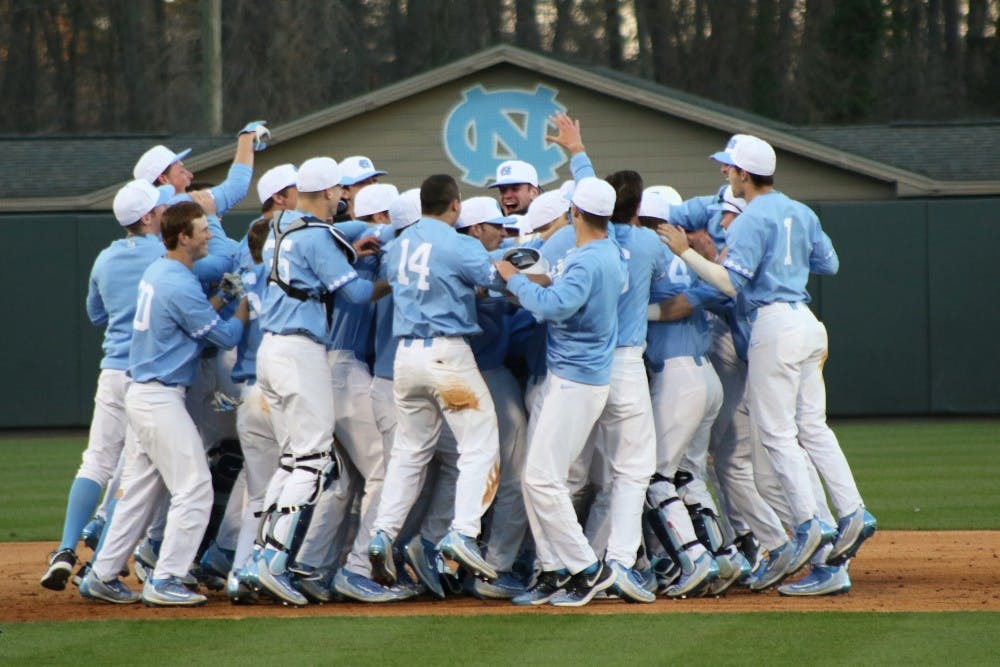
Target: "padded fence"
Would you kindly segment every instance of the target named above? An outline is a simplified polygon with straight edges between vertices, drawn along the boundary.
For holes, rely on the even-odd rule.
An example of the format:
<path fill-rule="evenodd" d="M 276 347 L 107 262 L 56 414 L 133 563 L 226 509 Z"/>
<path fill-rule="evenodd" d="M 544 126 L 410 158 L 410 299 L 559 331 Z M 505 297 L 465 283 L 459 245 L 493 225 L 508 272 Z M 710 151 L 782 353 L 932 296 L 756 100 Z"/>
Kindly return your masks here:
<path fill-rule="evenodd" d="M 1000 245 L 999 198 L 813 204 L 841 256 L 840 274 L 811 281 L 815 311 L 827 325 L 831 352 L 826 367 L 829 413 L 833 416 L 1000 414 L 1000 348 L 992 338 L 1000 329 L 1000 266 L 992 256 Z M 102 330 L 89 324 L 84 306 L 90 267 L 98 252 L 122 232 L 108 213 L 0 215 L 3 239 L 0 275 L 7 289 L 0 373 L 0 428 L 47 428 L 85 426 L 89 423 L 101 351 Z M 226 219 L 226 230 L 235 238 L 241 237 L 253 215 L 232 212 Z"/>

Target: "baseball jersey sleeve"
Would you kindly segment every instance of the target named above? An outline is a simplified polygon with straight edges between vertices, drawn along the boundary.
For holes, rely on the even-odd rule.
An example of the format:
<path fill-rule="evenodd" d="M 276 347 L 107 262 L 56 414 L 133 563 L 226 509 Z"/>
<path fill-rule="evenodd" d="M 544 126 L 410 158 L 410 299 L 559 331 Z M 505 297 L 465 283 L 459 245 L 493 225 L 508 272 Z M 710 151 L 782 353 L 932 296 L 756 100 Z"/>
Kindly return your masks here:
<path fill-rule="evenodd" d="M 99 289 L 95 274 L 92 270 L 89 282 L 88 292 L 86 302 L 86 309 L 89 318 L 94 325 L 99 326 L 107 324 L 109 320 L 109 316 Z M 97 269 L 97 263 L 93 269 Z"/>
<path fill-rule="evenodd" d="M 669 222 L 688 231 L 694 231 L 707 228 L 712 212 L 709 207 L 715 202 L 716 197 L 709 195 L 686 199 L 682 204 L 669 206 Z"/>
<path fill-rule="evenodd" d="M 570 161 L 570 168 L 575 182 L 578 182 L 582 179 L 588 177 L 596 177 L 592 162 L 586 152 L 581 152 L 573 156 Z"/>
<path fill-rule="evenodd" d="M 205 341 L 223 349 L 230 349 L 239 342 L 243 332 L 243 323 L 237 319 L 223 320 L 200 292 L 193 289 L 183 289 L 176 292 L 170 302 L 170 306 L 173 311 L 172 317 L 185 332 L 197 341 Z"/>
<path fill-rule="evenodd" d="M 523 307 L 542 319 L 558 323 L 574 315 L 585 303 L 592 290 L 591 275 L 580 263 L 570 263 L 561 277 L 549 287 L 542 287 L 532 282 L 523 274 L 516 274 L 507 281 L 507 289 L 516 296 Z"/>
<path fill-rule="evenodd" d="M 730 277 L 734 286 L 738 290 L 747 282 L 753 280 L 760 265 L 766 249 L 766 240 L 764 236 L 765 225 L 756 223 L 753 218 L 748 217 L 746 212 L 736 218 L 730 226 L 727 247 L 727 255 L 723 262 L 723 266 L 730 271 Z"/>
<path fill-rule="evenodd" d="M 316 274 L 328 292 L 334 292 L 358 278 L 358 274 L 349 263 L 342 250 L 337 246 L 332 234 L 325 231 L 321 232 L 327 237 L 323 242 L 304 244 L 303 255 L 308 265 Z M 311 233 L 310 229 L 299 233 Z"/>
<path fill-rule="evenodd" d="M 213 187 L 210 191 L 216 203 L 217 215 L 221 216 L 227 211 L 237 205 L 247 194 L 252 178 L 252 168 L 248 165 L 235 162 L 230 166 L 226 180 L 217 186 Z"/>
<path fill-rule="evenodd" d="M 817 218 L 811 228 L 811 239 L 812 249 L 809 260 L 809 268 L 812 273 L 824 275 L 835 275 L 839 269 L 839 258 L 828 235 L 821 228 Z"/>
<path fill-rule="evenodd" d="M 497 273 L 482 243 L 471 237 L 459 235 L 457 239 L 457 244 L 455 248 L 458 261 L 458 272 L 461 278 L 470 286 L 497 287 Z"/>

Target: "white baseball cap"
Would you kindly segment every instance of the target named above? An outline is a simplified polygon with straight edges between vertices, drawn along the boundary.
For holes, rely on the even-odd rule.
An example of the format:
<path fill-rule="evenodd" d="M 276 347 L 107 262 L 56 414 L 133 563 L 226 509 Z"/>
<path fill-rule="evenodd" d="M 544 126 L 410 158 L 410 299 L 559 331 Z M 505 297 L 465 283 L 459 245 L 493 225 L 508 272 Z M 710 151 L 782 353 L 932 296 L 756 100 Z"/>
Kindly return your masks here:
<path fill-rule="evenodd" d="M 732 137 L 726 147 L 725 151 L 713 154 L 710 159 L 726 164 L 737 167 L 749 173 L 761 176 L 770 176 L 774 174 L 776 166 L 776 155 L 770 144 L 752 135 L 737 134 Z"/>
<path fill-rule="evenodd" d="M 683 201 L 679 193 L 672 186 L 658 185 L 644 189 L 638 213 L 639 217 L 649 217 L 669 221 L 669 206 L 680 205 Z"/>
<path fill-rule="evenodd" d="M 293 164 L 282 164 L 268 170 L 262 174 L 258 181 L 257 190 L 261 205 L 276 193 L 287 187 L 296 185 L 297 173 Z"/>
<path fill-rule="evenodd" d="M 419 188 L 413 188 L 404 192 L 391 202 L 388 209 L 391 223 L 394 229 L 399 231 L 421 219 L 422 213 Z"/>
<path fill-rule="evenodd" d="M 329 157 L 315 157 L 307 160 L 301 164 L 298 170 L 295 184 L 298 190 L 305 193 L 318 192 L 341 184 L 342 173 L 336 161 Z"/>
<path fill-rule="evenodd" d="M 113 201 L 113 212 L 120 225 L 124 227 L 135 223 L 156 207 L 167 203 L 173 193 L 173 188 L 160 189 L 143 179 L 137 179 L 128 183 L 119 190 Z"/>
<path fill-rule="evenodd" d="M 190 148 L 184 150 L 179 153 L 175 153 L 163 145 L 158 145 L 149 149 L 140 157 L 135 166 L 133 172 L 135 179 L 142 179 L 152 184 L 172 164 L 183 159 L 191 152 Z"/>
<path fill-rule="evenodd" d="M 456 229 L 461 229 L 484 223 L 504 224 L 504 217 L 497 200 L 491 197 L 478 196 L 463 200 L 461 206 L 461 213 L 454 225 Z"/>
<path fill-rule="evenodd" d="M 374 183 L 363 187 L 354 197 L 354 214 L 355 218 L 372 215 L 375 213 L 387 211 L 392 201 L 400 195 L 397 189 L 393 184 Z"/>
<path fill-rule="evenodd" d="M 569 210 L 569 202 L 562 195 L 560 191 L 550 191 L 540 195 L 531 202 L 525 215 L 519 224 L 519 228 L 523 234 L 529 234 L 542 227 L 552 222 L 564 214 Z"/>
<path fill-rule="evenodd" d="M 748 204 L 744 198 L 736 197 L 733 193 L 731 186 L 726 186 L 722 195 L 722 210 L 733 213 L 737 215 L 741 214 Z"/>
<path fill-rule="evenodd" d="M 498 165 L 496 172 L 496 181 L 488 186 L 490 188 L 507 185 L 526 183 L 535 187 L 538 187 L 538 177 L 536 169 L 530 164 L 526 162 L 517 160 L 508 160 Z"/>
<path fill-rule="evenodd" d="M 612 214 L 616 201 L 616 191 L 607 181 L 594 177 L 587 177 L 577 182 L 572 198 L 572 202 L 579 210 L 598 216 L 607 217 Z"/>
<path fill-rule="evenodd" d="M 388 174 L 388 172 L 376 170 L 372 162 L 368 157 L 362 156 L 352 156 L 343 159 L 340 164 L 342 172 L 342 176 L 340 184 L 343 186 L 351 186 L 375 176 Z"/>

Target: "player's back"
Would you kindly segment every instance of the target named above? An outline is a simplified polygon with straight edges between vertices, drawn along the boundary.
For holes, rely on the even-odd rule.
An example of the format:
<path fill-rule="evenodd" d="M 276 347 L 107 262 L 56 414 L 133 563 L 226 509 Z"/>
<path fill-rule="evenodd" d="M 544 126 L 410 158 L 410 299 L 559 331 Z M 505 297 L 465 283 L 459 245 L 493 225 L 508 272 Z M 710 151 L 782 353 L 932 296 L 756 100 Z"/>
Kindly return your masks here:
<path fill-rule="evenodd" d="M 127 369 L 130 342 L 132 337 L 132 324 L 135 314 L 139 281 L 148 267 L 167 252 L 161 240 L 156 235 L 134 235 L 115 241 L 100 253 L 92 268 L 88 309 L 92 318 L 96 313 L 94 304 L 99 303 L 108 323 L 102 345 L 105 355 L 100 368 Z"/>
<path fill-rule="evenodd" d="M 618 313 L 619 325 L 617 346 L 622 347 L 641 346 L 645 343 L 647 323 L 646 313 L 653 281 L 665 275 L 667 267 L 666 257 L 663 251 L 663 245 L 651 229 L 622 224 L 613 224 L 608 228 L 625 255 L 627 277 L 625 287 L 618 300 Z"/>
<path fill-rule="evenodd" d="M 744 212 L 732 221 L 727 240 L 728 250 L 724 266 L 747 279 L 744 294 L 748 307 L 753 308 L 776 302 L 808 302 L 810 298 L 806 286 L 811 270 L 831 269 L 835 272 L 836 255 L 828 237 L 823 232 L 817 216 L 810 208 L 776 191 L 755 196 Z"/>
<path fill-rule="evenodd" d="M 448 223 L 432 218 L 423 218 L 405 229 L 389 248 L 386 259 L 388 278 L 392 287 L 394 303 L 393 335 L 397 337 L 428 338 L 479 334 L 481 330 L 477 322 L 475 308 L 475 287 L 491 283 L 495 272 L 484 248 L 478 240 L 458 234 Z"/>

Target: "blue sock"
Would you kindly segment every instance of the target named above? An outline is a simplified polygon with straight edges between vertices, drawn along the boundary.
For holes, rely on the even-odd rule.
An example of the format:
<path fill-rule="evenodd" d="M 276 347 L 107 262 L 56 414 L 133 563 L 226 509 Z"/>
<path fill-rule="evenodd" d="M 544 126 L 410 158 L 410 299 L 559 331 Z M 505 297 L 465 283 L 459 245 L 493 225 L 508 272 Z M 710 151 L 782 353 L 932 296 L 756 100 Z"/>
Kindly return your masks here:
<path fill-rule="evenodd" d="M 118 500 L 118 498 L 113 498 L 108 505 L 105 527 L 94 553 L 93 559 L 96 560 L 97 556 L 100 552 L 103 545 L 108 534 L 111 523 Z"/>
<path fill-rule="evenodd" d="M 98 482 L 86 478 L 78 477 L 74 479 L 69 493 L 62 537 L 59 549 L 69 549 L 75 551 L 81 533 L 93 514 L 101 497 L 102 487 Z"/>

